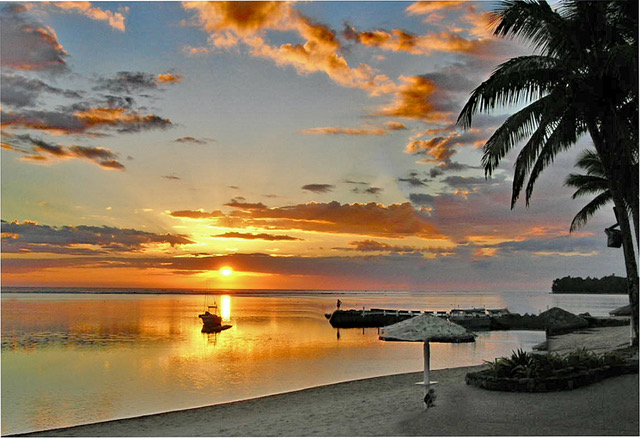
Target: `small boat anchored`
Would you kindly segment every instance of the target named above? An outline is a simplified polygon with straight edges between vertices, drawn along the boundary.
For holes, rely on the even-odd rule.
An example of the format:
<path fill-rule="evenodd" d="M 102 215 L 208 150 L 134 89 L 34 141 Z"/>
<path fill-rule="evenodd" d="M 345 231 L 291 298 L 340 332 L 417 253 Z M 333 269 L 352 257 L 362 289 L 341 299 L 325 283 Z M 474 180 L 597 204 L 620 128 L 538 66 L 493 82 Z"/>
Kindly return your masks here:
<path fill-rule="evenodd" d="M 222 325 L 222 317 L 218 313 L 218 307 L 216 302 L 214 305 L 208 305 L 204 313 L 200 314 L 199 317 L 203 322 L 202 333 L 213 333 L 222 331 L 232 327 L 231 325 Z M 213 310 L 213 313 L 210 311 Z"/>

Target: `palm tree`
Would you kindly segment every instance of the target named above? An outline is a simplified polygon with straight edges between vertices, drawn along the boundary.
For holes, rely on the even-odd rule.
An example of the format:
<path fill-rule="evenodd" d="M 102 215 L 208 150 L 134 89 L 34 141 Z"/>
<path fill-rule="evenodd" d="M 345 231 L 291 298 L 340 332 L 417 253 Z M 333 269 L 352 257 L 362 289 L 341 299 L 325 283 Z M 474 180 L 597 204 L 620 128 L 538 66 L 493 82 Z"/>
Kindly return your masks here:
<path fill-rule="evenodd" d="M 516 160 L 511 204 L 513 208 L 528 178 L 525 190 L 526 205 L 529 206 L 535 183 L 545 168 L 552 164 L 557 154 L 571 147 L 584 135 L 590 135 L 603 168 L 609 192 L 616 209 L 623 238 L 623 246 L 632 310 L 635 343 L 638 338 L 638 273 L 632 234 L 626 206 L 630 206 L 636 237 L 638 233 L 638 88 L 637 1 L 595 2 L 564 0 L 555 11 L 544 1 L 527 0 L 523 1 L 507 0 L 493 14 L 496 36 L 518 38 L 530 43 L 536 54 L 513 58 L 500 65 L 487 80 L 477 87 L 459 115 L 458 124 L 464 128 L 470 128 L 474 113 L 491 111 L 504 106 L 526 104 L 523 108 L 507 118 L 486 143 L 482 160 L 486 175 L 490 176 L 510 150 L 524 142 Z"/>

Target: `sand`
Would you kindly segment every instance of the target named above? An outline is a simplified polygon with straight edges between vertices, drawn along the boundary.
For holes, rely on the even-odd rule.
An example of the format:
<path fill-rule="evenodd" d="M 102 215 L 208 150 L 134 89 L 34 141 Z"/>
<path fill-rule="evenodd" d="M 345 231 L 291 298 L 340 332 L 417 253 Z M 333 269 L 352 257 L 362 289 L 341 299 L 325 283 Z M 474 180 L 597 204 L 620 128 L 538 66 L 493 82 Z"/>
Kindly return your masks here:
<path fill-rule="evenodd" d="M 614 377 L 576 390 L 548 393 L 511 393 L 482 390 L 465 384 L 464 377 L 467 372 L 483 368 L 482 366 L 432 371 L 432 378 L 438 380 L 436 406 L 427 410 L 423 408 L 421 387 L 414 384 L 421 379 L 421 372 L 353 381 L 238 402 L 43 432 L 47 436 L 391 436 L 548 435 L 639 435 L 638 373 Z M 613 349 L 628 341 L 629 327 L 609 327 L 554 337 L 549 344 L 552 350 L 581 346 Z"/>

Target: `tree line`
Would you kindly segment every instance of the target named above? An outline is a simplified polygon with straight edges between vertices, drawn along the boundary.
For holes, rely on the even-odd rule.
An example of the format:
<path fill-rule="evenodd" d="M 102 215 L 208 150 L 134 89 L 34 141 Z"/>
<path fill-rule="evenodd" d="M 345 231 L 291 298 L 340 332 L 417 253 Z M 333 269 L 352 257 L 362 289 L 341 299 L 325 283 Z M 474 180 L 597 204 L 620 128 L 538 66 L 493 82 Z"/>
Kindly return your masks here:
<path fill-rule="evenodd" d="M 627 278 L 616 276 L 612 274 L 599 279 L 589 277 L 585 278 L 568 276 L 554 280 L 552 284 L 552 293 L 589 293 L 612 294 L 627 294 Z"/>

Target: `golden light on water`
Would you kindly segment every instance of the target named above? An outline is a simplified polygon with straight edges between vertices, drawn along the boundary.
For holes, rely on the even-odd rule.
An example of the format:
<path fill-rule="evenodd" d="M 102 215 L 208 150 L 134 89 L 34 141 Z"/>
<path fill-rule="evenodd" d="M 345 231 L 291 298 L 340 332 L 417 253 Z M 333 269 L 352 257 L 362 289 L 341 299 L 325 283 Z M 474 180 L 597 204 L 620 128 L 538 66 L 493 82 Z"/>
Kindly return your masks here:
<path fill-rule="evenodd" d="M 224 321 L 231 319 L 230 318 L 231 312 L 231 300 L 230 296 L 226 295 L 222 295 L 224 296 L 221 296 L 221 300 L 220 315 Z"/>

